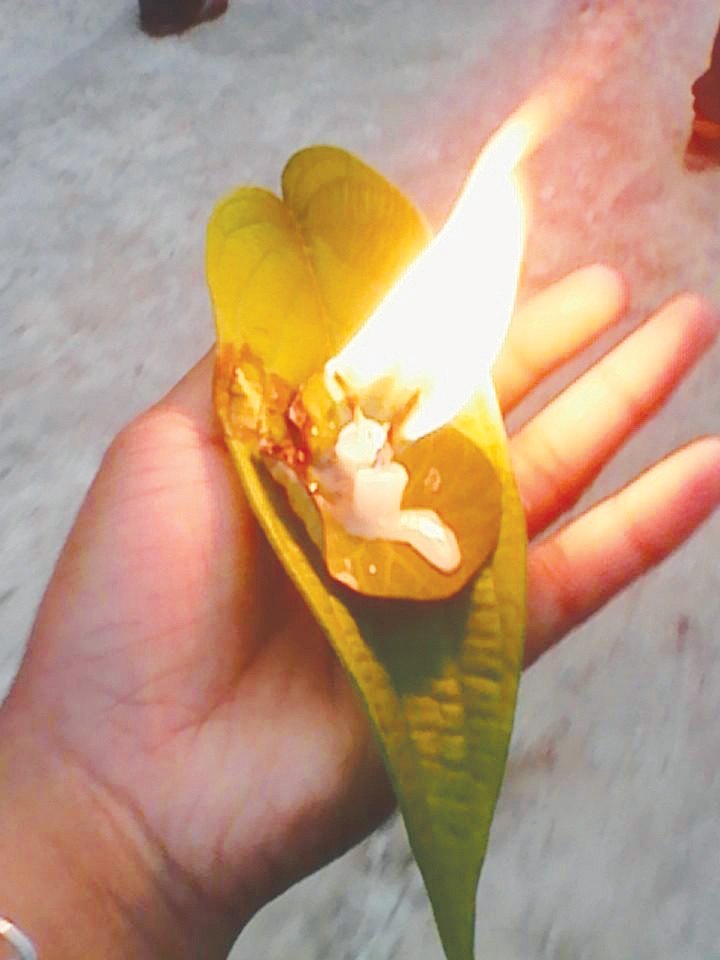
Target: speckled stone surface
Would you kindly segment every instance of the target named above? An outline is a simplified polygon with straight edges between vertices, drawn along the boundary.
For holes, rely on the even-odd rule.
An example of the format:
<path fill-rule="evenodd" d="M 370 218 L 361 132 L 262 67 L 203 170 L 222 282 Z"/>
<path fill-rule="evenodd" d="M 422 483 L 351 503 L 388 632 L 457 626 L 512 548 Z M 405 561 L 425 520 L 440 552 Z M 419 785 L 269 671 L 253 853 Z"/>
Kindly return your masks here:
<path fill-rule="evenodd" d="M 107 443 L 121 426 L 169 387 L 213 341 L 203 269 L 205 223 L 217 197 L 241 181 L 276 186 L 284 160 L 301 145 L 330 141 L 354 150 L 397 182 L 439 224 L 479 145 L 508 112 L 547 76 L 575 76 L 586 93 L 529 167 L 533 215 L 523 293 L 597 258 L 625 270 L 634 294 L 624 332 L 679 288 L 697 289 L 720 303 L 720 170 L 691 175 L 681 166 L 690 120 L 690 82 L 705 68 L 718 17 L 715 0 L 545 0 L 478 3 L 467 0 L 306 0 L 232 0 L 228 15 L 179 39 L 152 41 L 138 32 L 130 0 L 36 0 L 25 4 L 3 0 L 0 24 L 0 688 L 8 685 L 52 564 Z M 720 773 L 720 629 L 719 516 L 686 547 L 610 606 L 525 675 L 509 768 L 479 890 L 478 956 L 496 960 L 698 960 L 720 956 Z M 441 955 L 422 888 L 399 823 L 395 822 L 260 913 L 240 939 L 234 958 L 317 960 L 439 960 Z M 677 444 L 720 427 L 720 353 L 715 348 L 668 405 L 606 469 L 579 508 L 614 489 Z M 544 396 L 577 372 L 577 366 L 554 378 Z"/>

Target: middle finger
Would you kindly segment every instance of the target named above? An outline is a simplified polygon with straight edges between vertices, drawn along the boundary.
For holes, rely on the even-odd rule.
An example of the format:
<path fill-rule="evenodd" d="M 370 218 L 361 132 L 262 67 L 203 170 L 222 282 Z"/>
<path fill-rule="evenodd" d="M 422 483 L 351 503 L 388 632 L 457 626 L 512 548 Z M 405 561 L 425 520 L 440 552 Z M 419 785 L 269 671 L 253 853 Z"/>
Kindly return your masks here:
<path fill-rule="evenodd" d="M 627 437 L 663 403 L 676 385 L 714 339 L 717 323 L 714 311 L 701 299 L 692 295 L 683 295 L 673 300 L 631 334 L 524 426 L 511 440 L 512 462 L 526 511 L 529 537 L 542 531 L 574 504 L 584 490 Z"/>

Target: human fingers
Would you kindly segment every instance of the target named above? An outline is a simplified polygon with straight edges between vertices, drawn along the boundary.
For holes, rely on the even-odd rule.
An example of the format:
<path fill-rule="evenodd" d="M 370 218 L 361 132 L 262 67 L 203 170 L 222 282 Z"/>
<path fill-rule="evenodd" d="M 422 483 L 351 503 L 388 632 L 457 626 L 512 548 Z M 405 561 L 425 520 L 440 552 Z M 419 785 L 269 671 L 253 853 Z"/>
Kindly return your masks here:
<path fill-rule="evenodd" d="M 529 665 L 570 630 L 583 621 L 635 579 L 669 555 L 720 505 L 720 436 L 699 440 L 669 456 L 622 490 L 531 549 L 528 561 L 528 624 L 525 665 Z"/>
<path fill-rule="evenodd" d="M 586 345 L 621 316 L 627 300 L 626 285 L 619 273 L 600 264 L 579 269 L 534 297 L 518 310 L 493 374 L 501 405 L 506 412 L 514 405 L 545 375 Z M 211 439 L 220 438 L 221 430 L 212 408 L 211 387 L 214 352 L 212 348 L 159 403 L 162 408 L 174 410 L 194 419 Z"/>
<path fill-rule="evenodd" d="M 511 443 L 513 464 L 525 507 L 530 538 L 540 532 L 571 507 L 623 441 L 664 402 L 677 384 L 712 342 L 717 334 L 717 316 L 711 307 L 695 295 L 683 295 L 670 302 L 555 399 L 513 437 Z"/>
<path fill-rule="evenodd" d="M 621 316 L 627 300 L 626 285 L 620 274 L 602 264 L 579 269 L 535 296 L 517 311 L 504 347 L 494 369 L 493 376 L 503 410 L 507 412 L 544 376 L 589 343 Z M 209 438 L 217 440 L 222 434 L 212 407 L 211 386 L 214 352 L 212 348 L 178 383 L 159 403 L 159 407 L 179 412 L 193 419 Z"/>
<path fill-rule="evenodd" d="M 606 329 L 618 321 L 625 310 L 628 296 L 625 282 L 620 274 L 608 267 L 598 264 L 577 270 L 540 293 L 518 309 L 514 317 L 505 343 L 493 370 L 493 377 L 501 408 L 507 413 L 545 376 L 594 340 Z"/>
<path fill-rule="evenodd" d="M 179 414 L 192 423 L 202 438 L 211 441 L 221 440 L 222 430 L 214 411 L 212 399 L 212 380 L 215 357 L 215 350 L 213 346 L 153 408 L 152 413 L 162 413 L 167 412 Z"/>

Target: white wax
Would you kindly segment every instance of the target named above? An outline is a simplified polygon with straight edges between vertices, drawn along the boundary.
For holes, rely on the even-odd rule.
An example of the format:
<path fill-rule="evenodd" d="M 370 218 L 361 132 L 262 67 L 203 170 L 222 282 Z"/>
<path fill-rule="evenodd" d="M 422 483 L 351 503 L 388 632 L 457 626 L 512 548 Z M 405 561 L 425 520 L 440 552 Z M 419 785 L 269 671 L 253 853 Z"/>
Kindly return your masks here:
<path fill-rule="evenodd" d="M 462 560 L 457 540 L 452 530 L 443 523 L 434 511 L 417 509 L 401 511 L 400 524 L 405 534 L 405 540 L 439 569 L 449 572 L 457 568 Z"/>
<path fill-rule="evenodd" d="M 451 572 L 460 565 L 461 555 L 454 533 L 433 510 L 425 509 L 401 509 L 401 502 L 409 477 L 404 467 L 391 459 L 386 450 L 388 427 L 358 413 L 354 420 L 341 430 L 335 446 L 338 467 L 350 489 L 350 495 L 342 497 L 331 505 L 336 517 L 349 533 L 368 539 L 378 539 L 407 543 L 420 553 L 429 563 L 444 572 Z M 333 478 L 325 476 L 328 486 L 338 487 Z"/>
<path fill-rule="evenodd" d="M 409 478 L 406 470 L 400 463 L 390 462 L 387 466 L 379 467 L 361 468 L 355 472 L 352 504 L 354 513 L 359 517 L 381 517 L 394 516 L 400 512 L 402 497 Z"/>
<path fill-rule="evenodd" d="M 361 467 L 371 467 L 387 441 L 388 425 L 383 426 L 377 421 L 364 417 L 360 411 L 355 418 L 340 431 L 335 447 L 335 453 L 341 467 L 349 471 L 353 471 Z"/>

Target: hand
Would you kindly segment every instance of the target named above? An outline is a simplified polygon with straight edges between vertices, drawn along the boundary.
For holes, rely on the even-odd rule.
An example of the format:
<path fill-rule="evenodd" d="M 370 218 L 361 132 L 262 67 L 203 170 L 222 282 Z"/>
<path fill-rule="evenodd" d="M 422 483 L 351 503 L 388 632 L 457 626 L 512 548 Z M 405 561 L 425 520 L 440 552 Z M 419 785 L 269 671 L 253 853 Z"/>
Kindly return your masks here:
<path fill-rule="evenodd" d="M 393 799 L 362 710 L 336 658 L 271 552 L 246 505 L 210 404 L 211 357 L 205 359 L 158 405 L 123 431 L 112 446 L 78 516 L 42 604 L 20 675 L 1 716 L 17 742 L 34 744 L 16 767 L 72 768 L 72 791 L 59 773 L 64 790 L 93 825 L 110 823 L 117 840 L 98 841 L 83 869 L 96 872 L 100 889 L 123 888 L 128 871 L 141 892 L 121 899 L 137 924 L 138 903 L 147 914 L 159 902 L 157 923 L 146 921 L 155 938 L 153 956 L 177 955 L 160 947 L 162 925 L 173 921 L 182 932 L 188 956 L 222 956 L 243 924 L 263 903 L 361 838 L 392 810 Z M 571 507 L 613 453 L 662 402 L 713 339 L 718 325 L 700 299 L 683 295 L 658 312 L 515 434 L 510 445 L 532 540 Z M 529 559 L 527 664 L 624 587 L 679 545 L 720 502 L 720 437 L 703 439 L 676 453 L 619 493 L 532 547 Z M 520 308 L 494 374 L 501 404 L 507 412 L 547 374 L 619 319 L 625 304 L 624 284 L 608 269 L 595 266 L 573 274 Z"/>

